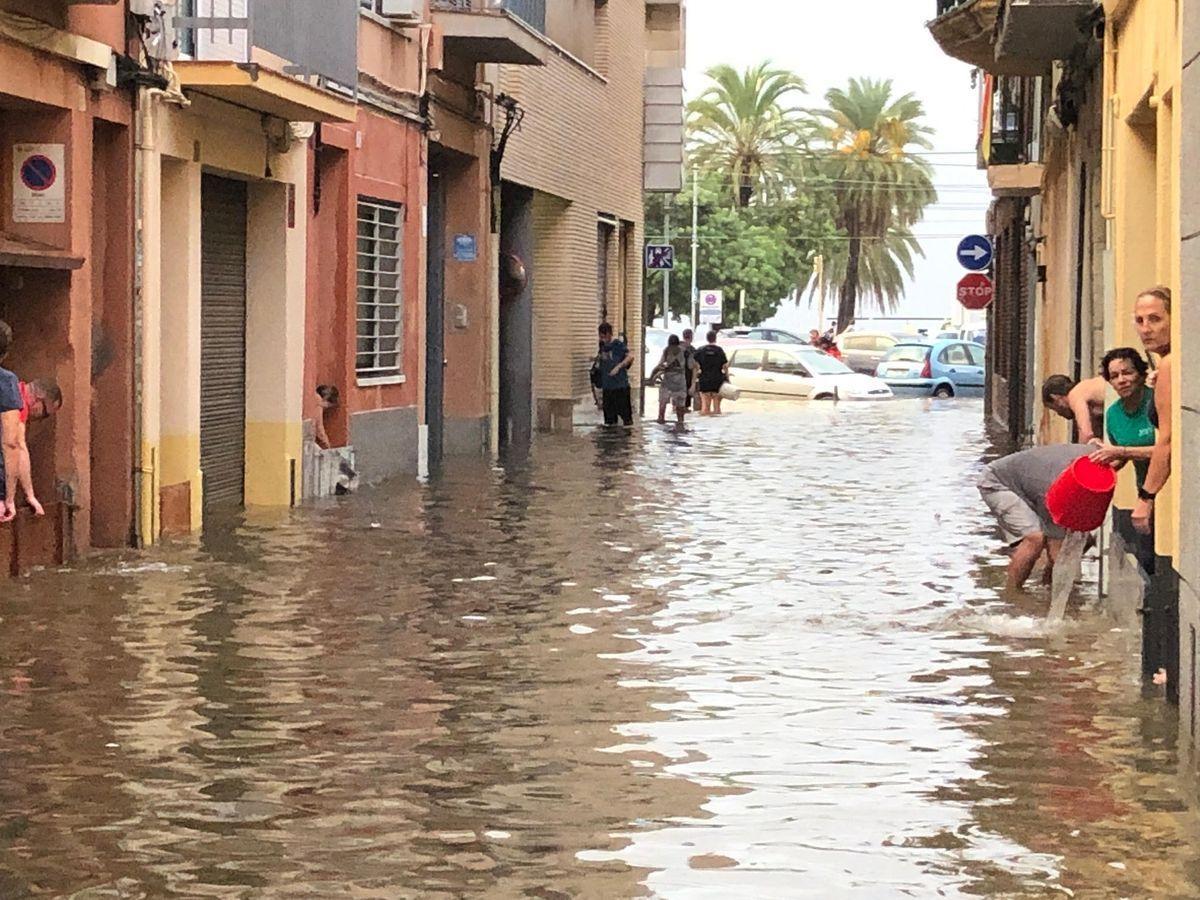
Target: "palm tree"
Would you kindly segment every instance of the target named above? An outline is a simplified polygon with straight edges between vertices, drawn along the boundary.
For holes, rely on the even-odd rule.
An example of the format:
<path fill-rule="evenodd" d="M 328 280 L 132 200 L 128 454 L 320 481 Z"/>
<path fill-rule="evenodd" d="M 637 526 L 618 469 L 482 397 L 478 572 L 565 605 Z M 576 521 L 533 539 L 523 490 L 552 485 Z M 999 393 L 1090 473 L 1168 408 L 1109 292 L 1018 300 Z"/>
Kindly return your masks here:
<path fill-rule="evenodd" d="M 784 105 L 790 94 L 804 92 L 804 82 L 796 75 L 765 62 L 739 73 L 729 65 L 718 65 L 705 72 L 713 85 L 688 105 L 691 160 L 707 172 L 728 178 L 734 205 L 740 208 L 748 206 L 756 195 L 769 194 L 781 187 L 789 161 L 802 141 L 806 119 L 800 109 Z"/>
<path fill-rule="evenodd" d="M 930 165 L 915 152 L 930 147 L 931 128 L 923 124 L 924 108 L 911 92 L 893 100 L 891 80 L 851 79 L 847 89 L 831 89 L 826 95 L 827 108 L 814 112 L 820 126 L 822 143 L 817 164 L 834 197 L 836 223 L 845 236 L 831 260 L 830 272 L 838 275 L 826 281 L 826 291 L 838 300 L 838 333 L 854 323 L 860 293 L 865 293 L 883 309 L 893 308 L 902 296 L 904 276 L 912 274 L 913 253 L 923 255 L 910 229 L 937 198 Z"/>

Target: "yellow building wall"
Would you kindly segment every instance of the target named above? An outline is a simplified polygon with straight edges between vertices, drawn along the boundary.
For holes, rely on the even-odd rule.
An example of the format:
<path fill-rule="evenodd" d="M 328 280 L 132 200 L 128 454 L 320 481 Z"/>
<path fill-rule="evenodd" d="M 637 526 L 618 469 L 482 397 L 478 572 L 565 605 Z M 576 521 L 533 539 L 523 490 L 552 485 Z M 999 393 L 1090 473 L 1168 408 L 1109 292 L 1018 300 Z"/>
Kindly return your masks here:
<path fill-rule="evenodd" d="M 1139 293 L 1154 284 L 1168 284 L 1179 299 L 1180 257 L 1179 206 L 1181 138 L 1175 106 L 1181 73 L 1181 40 L 1178 4 L 1153 0 L 1106 0 L 1105 92 L 1110 104 L 1106 138 L 1106 181 L 1111 194 L 1108 212 L 1112 223 L 1115 287 L 1110 333 L 1117 345 L 1141 346 L 1133 325 L 1133 307 Z M 1156 509 L 1158 553 L 1167 556 L 1178 556 L 1178 480 L 1173 478 L 1161 495 Z M 1118 496 L 1118 505 L 1127 508 L 1133 506 L 1132 490 L 1126 484 Z M 1177 316 L 1172 355 L 1178 359 L 1182 351 Z M 1174 367 L 1174 395 L 1179 396 L 1179 366 Z M 1179 410 L 1176 404 L 1174 428 L 1179 429 Z"/>
<path fill-rule="evenodd" d="M 297 140 L 285 153 L 268 149 L 260 114 L 196 94 L 187 108 L 157 100 L 145 103 L 140 150 L 144 175 L 141 192 L 143 264 L 142 481 L 139 499 L 140 532 L 147 544 L 157 541 L 161 530 L 159 502 L 161 488 L 186 482 L 191 485 L 191 527 L 202 525 L 203 493 L 200 465 L 200 319 L 201 297 L 200 224 L 200 179 L 203 171 L 246 180 L 249 185 L 247 264 L 247 405 L 245 498 L 247 505 L 284 506 L 293 499 L 292 461 L 301 458 L 304 324 L 307 160 L 305 143 Z M 289 185 L 296 199 L 294 213 L 289 207 Z"/>

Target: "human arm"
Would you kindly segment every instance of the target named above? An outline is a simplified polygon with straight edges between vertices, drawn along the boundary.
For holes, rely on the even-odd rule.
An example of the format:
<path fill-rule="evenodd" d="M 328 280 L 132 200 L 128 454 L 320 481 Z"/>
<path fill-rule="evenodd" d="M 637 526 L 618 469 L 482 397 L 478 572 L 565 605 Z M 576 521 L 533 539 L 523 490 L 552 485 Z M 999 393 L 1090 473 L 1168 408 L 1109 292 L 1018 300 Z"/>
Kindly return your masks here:
<path fill-rule="evenodd" d="M 15 504 L 20 465 L 17 442 L 4 440 L 0 448 L 3 454 L 5 473 L 5 500 L 0 506 L 0 522 L 10 522 L 15 516 Z M 0 414 L 0 434 L 15 434 L 20 426 L 20 410 L 6 410 Z"/>
<path fill-rule="evenodd" d="M 314 440 L 318 447 L 324 450 L 330 449 L 331 445 L 324 424 L 323 410 L 318 413 L 314 421 Z"/>
<path fill-rule="evenodd" d="M 610 376 L 615 377 L 623 369 L 630 369 L 635 361 L 635 358 L 632 352 L 626 349 L 625 357 L 610 371 Z"/>
<path fill-rule="evenodd" d="M 1140 497 L 1133 511 L 1133 522 L 1135 529 L 1144 534 L 1151 533 L 1151 519 L 1154 507 L 1154 497 L 1166 484 L 1171 474 L 1172 434 L 1171 397 L 1172 387 L 1170 366 L 1172 360 L 1168 357 L 1160 362 L 1155 399 L 1155 404 L 1158 417 L 1158 428 L 1142 493 L 1150 497 Z"/>
<path fill-rule="evenodd" d="M 1105 442 L 1096 442 L 1097 449 L 1089 456 L 1093 462 L 1118 467 L 1116 464 L 1123 465 L 1128 462 L 1141 461 L 1149 461 L 1152 457 L 1153 447 L 1129 447 L 1116 445 Z"/>
<path fill-rule="evenodd" d="M 1078 443 L 1088 443 L 1099 437 L 1094 431 L 1091 407 L 1085 386 L 1081 384 L 1072 390 L 1067 398 L 1078 433 Z"/>

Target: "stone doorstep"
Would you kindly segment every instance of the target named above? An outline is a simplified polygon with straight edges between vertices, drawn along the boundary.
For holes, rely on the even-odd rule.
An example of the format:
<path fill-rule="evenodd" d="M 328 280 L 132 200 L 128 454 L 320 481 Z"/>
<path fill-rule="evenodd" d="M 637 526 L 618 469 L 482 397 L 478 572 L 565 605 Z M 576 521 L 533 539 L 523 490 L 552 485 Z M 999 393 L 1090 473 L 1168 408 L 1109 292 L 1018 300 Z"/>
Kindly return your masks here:
<path fill-rule="evenodd" d="M 314 442 L 306 441 L 303 453 L 303 499 L 307 500 L 335 496 L 342 461 L 348 462 L 351 468 L 357 471 L 354 447 L 350 446 L 325 450 L 318 447 Z"/>

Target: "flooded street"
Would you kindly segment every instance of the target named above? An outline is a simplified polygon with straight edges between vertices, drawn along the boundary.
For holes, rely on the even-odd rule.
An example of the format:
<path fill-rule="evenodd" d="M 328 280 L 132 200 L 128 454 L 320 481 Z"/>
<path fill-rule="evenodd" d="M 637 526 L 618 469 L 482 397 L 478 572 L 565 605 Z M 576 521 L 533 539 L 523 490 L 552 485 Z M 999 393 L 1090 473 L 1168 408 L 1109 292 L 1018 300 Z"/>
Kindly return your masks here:
<path fill-rule="evenodd" d="M 639 431 L 545 438 L 527 463 L 454 463 L 438 484 L 398 483 L 281 517 L 258 519 L 144 556 L 109 558 L 7 584 L 0 610 L 0 897 L 206 897 L 1155 897 L 1200 897 L 1200 823 L 1176 742 L 1176 710 L 1140 686 L 1137 635 L 1095 605 L 1096 560 L 1062 628 L 1044 628 L 1045 593 L 1014 603 L 1000 598 L 1004 561 L 973 483 L 987 451 L 979 404 L 909 401 L 875 406 L 738 404 L 735 414 L 680 434 L 648 424 Z"/>

